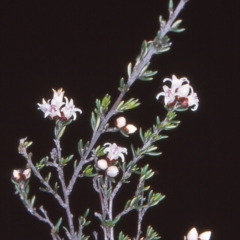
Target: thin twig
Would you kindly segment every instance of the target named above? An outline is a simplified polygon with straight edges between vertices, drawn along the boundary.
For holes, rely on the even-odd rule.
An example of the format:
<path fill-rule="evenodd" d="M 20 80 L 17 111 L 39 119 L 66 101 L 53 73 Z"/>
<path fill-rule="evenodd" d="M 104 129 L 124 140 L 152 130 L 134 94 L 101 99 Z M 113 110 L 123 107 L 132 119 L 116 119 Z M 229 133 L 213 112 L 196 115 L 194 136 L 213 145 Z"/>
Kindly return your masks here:
<path fill-rule="evenodd" d="M 55 192 L 45 179 L 41 176 L 40 172 L 36 169 L 35 165 L 33 164 L 31 159 L 28 155 L 26 149 L 27 148 L 22 148 L 22 152 L 21 153 L 25 158 L 30 166 L 32 171 L 33 171 L 34 174 L 47 189 L 47 191 L 53 195 L 57 200 L 62 207 L 64 208 L 66 207 L 64 202 L 60 196 Z"/>
<path fill-rule="evenodd" d="M 68 221 L 69 228 L 70 230 L 71 238 L 72 240 L 76 239 L 73 222 L 73 216 L 70 209 L 69 198 L 68 194 L 67 193 L 67 189 L 64 177 L 64 172 L 62 166 L 59 165 L 61 158 L 61 151 L 60 140 L 58 139 L 56 139 L 54 140 L 56 145 L 58 156 L 58 162 L 57 167 L 58 175 L 62 188 L 63 196 L 64 194 L 65 206 L 66 206 L 65 209 Z"/>

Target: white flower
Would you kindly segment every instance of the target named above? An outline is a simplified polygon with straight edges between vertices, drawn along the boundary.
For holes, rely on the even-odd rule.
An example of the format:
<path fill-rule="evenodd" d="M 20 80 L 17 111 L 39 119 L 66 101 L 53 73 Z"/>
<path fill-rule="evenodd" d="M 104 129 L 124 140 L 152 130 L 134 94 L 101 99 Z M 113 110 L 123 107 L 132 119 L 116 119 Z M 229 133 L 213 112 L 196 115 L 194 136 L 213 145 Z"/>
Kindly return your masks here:
<path fill-rule="evenodd" d="M 115 122 L 115 126 L 119 128 L 123 128 L 126 124 L 126 119 L 124 117 L 120 117 L 118 118 L 117 118 Z"/>
<path fill-rule="evenodd" d="M 135 132 L 137 129 L 134 125 L 130 124 L 129 124 L 123 128 L 124 132 L 128 133 L 126 134 L 131 134 Z"/>
<path fill-rule="evenodd" d="M 108 167 L 106 172 L 109 177 L 113 177 L 117 176 L 117 175 L 119 172 L 118 168 L 115 166 L 112 166 Z"/>
<path fill-rule="evenodd" d="M 52 99 L 46 102 L 44 98 L 42 100 L 42 104 L 38 103 L 39 108 L 43 113 L 44 111 L 44 115 L 45 119 L 48 115 L 51 119 L 55 119 L 55 120 L 59 119 L 63 121 L 65 121 L 73 117 L 73 120 L 77 119 L 76 118 L 76 112 L 82 113 L 82 112 L 79 108 L 75 108 L 72 98 L 69 102 L 67 97 L 64 97 L 66 102 L 63 101 L 64 92 L 61 87 L 61 89 L 56 90 L 52 89 L 54 94 Z"/>
<path fill-rule="evenodd" d="M 194 111 L 198 108 L 199 102 L 197 95 L 189 84 L 189 80 L 188 79 L 184 77 L 184 78 L 177 79 L 175 75 L 174 76 L 173 74 L 172 79 L 168 78 L 164 78 L 163 82 L 170 81 L 172 84 L 171 88 L 165 85 L 163 87 L 163 92 L 161 92 L 156 96 L 157 100 L 160 96 L 164 96 L 164 100 L 165 106 L 171 107 L 177 110 L 179 108 L 186 108 L 190 107 L 194 105 L 194 108 L 191 109 Z"/>
<path fill-rule="evenodd" d="M 108 168 L 108 164 L 106 160 L 104 159 L 100 159 L 99 161 L 98 159 L 97 166 L 98 168 L 102 170 L 106 170 Z"/>
<path fill-rule="evenodd" d="M 13 170 L 13 179 L 16 181 L 22 180 L 26 180 L 30 178 L 31 174 L 31 169 L 28 168 L 24 170 L 19 169 L 17 170 Z"/>
<path fill-rule="evenodd" d="M 57 91 L 53 89 L 54 95 L 53 94 L 53 99 L 49 100 L 46 102 L 44 98 L 42 100 L 42 104 L 39 104 L 38 102 L 39 109 L 44 112 L 44 117 L 50 116 L 52 119 L 56 117 L 61 117 L 60 108 L 65 104 L 63 101 L 63 97 L 64 91 L 61 90 L 63 89 L 60 89 Z"/>
<path fill-rule="evenodd" d="M 63 112 L 64 118 L 65 116 L 67 120 L 71 118 L 73 115 L 73 120 L 77 119 L 76 118 L 76 114 L 77 110 L 81 115 L 82 111 L 78 108 L 75 108 L 75 104 L 74 106 L 72 98 L 69 102 L 68 99 L 69 98 L 65 97 L 66 102 L 64 107 L 61 110 L 62 114 Z"/>
<path fill-rule="evenodd" d="M 108 153 L 107 157 L 110 161 L 112 160 L 116 160 L 120 157 L 122 160 L 123 163 L 124 159 L 125 161 L 123 153 L 126 154 L 127 154 L 127 150 L 128 149 L 117 146 L 114 142 L 113 144 L 109 143 L 105 143 L 104 146 L 107 145 L 109 146 L 104 149 L 104 153 Z"/>
<path fill-rule="evenodd" d="M 196 228 L 192 228 L 188 233 L 186 237 L 183 238 L 186 240 L 209 240 L 211 235 L 211 231 L 208 231 L 201 233 L 199 236 L 197 231 Z"/>

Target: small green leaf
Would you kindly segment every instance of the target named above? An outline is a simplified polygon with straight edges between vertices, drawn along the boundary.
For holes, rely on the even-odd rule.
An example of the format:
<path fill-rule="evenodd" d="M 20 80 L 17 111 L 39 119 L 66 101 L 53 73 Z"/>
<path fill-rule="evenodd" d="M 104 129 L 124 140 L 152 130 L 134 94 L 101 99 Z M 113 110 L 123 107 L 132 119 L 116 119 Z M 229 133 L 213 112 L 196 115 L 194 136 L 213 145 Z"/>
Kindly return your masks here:
<path fill-rule="evenodd" d="M 178 33 L 182 32 L 186 30 L 185 28 L 171 28 L 170 32 L 171 31 L 177 33 Z"/>
<path fill-rule="evenodd" d="M 51 177 L 51 173 L 50 171 L 45 179 L 46 182 L 50 182 L 49 181 Z"/>
<path fill-rule="evenodd" d="M 130 238 L 126 235 L 125 235 L 121 232 L 120 231 L 118 238 L 118 240 L 130 240 Z"/>
<path fill-rule="evenodd" d="M 156 123 L 158 126 L 161 122 L 159 116 L 157 116 L 156 119 Z"/>
<path fill-rule="evenodd" d="M 130 78 L 132 73 L 132 63 L 129 63 L 127 69 L 129 79 Z"/>
<path fill-rule="evenodd" d="M 145 140 L 142 132 L 142 128 L 139 129 L 139 134 L 142 141 L 144 144 Z"/>
<path fill-rule="evenodd" d="M 89 213 L 89 209 L 87 209 L 84 214 L 83 217 L 86 218 L 87 217 Z"/>
<path fill-rule="evenodd" d="M 60 131 L 59 131 L 57 135 L 57 139 L 60 139 L 62 136 L 66 128 L 66 126 L 63 126 Z"/>
<path fill-rule="evenodd" d="M 162 16 L 160 14 L 159 18 L 159 22 L 162 23 Z"/>
<path fill-rule="evenodd" d="M 170 47 L 164 47 L 166 48 L 162 48 L 157 51 L 157 53 L 162 53 L 167 51 L 170 50 Z"/>
<path fill-rule="evenodd" d="M 131 201 L 132 200 L 128 200 L 125 205 L 124 208 L 125 211 L 128 207 L 129 208 Z"/>
<path fill-rule="evenodd" d="M 173 11 L 173 1 L 171 0 L 169 0 L 169 6 L 168 4 L 169 11 Z"/>
<path fill-rule="evenodd" d="M 150 81 L 154 79 L 151 77 L 139 76 L 138 79 L 144 81 Z"/>
<path fill-rule="evenodd" d="M 162 154 L 161 152 L 148 152 L 146 153 L 145 154 L 145 155 L 154 156 L 158 156 Z"/>
<path fill-rule="evenodd" d="M 145 57 L 148 51 L 148 45 L 146 40 L 144 40 L 141 47 L 141 52 L 140 56 L 143 57 Z"/>
<path fill-rule="evenodd" d="M 45 192 L 49 193 L 49 190 L 46 188 L 39 187 L 39 190 Z"/>
<path fill-rule="evenodd" d="M 178 19 L 180 20 L 175 21 L 172 25 L 171 28 L 178 28 L 182 21 L 183 20 Z"/>
<path fill-rule="evenodd" d="M 36 197 L 34 196 L 33 196 L 30 203 L 32 207 L 33 207 L 33 206 L 35 202 Z"/>
<path fill-rule="evenodd" d="M 33 142 L 24 142 L 24 147 L 27 148 L 32 145 Z"/>
<path fill-rule="evenodd" d="M 168 125 L 170 126 L 166 126 L 165 125 L 164 130 L 171 130 L 176 128 L 178 126 L 172 125 Z"/>
<path fill-rule="evenodd" d="M 147 229 L 146 238 L 146 239 L 151 240 L 156 240 L 160 239 L 160 237 L 157 232 L 156 233 L 150 225 Z"/>
<path fill-rule="evenodd" d="M 25 184 L 25 191 L 27 196 L 28 196 L 30 189 L 30 187 L 28 183 L 26 186 Z"/>
<path fill-rule="evenodd" d="M 67 228 L 63 226 L 63 230 L 64 229 L 67 236 L 69 240 L 73 240 L 72 239 L 71 235 Z"/>
<path fill-rule="evenodd" d="M 147 71 L 142 75 L 145 77 L 150 77 L 155 75 L 159 72 L 157 71 Z"/>
<path fill-rule="evenodd" d="M 56 225 L 54 227 L 53 231 L 56 233 L 58 233 L 60 225 L 62 224 L 62 216 L 58 221 Z"/>
<path fill-rule="evenodd" d="M 94 128 L 95 132 L 97 130 L 99 126 L 101 121 L 100 117 L 97 117 L 97 120 Z"/>
<path fill-rule="evenodd" d="M 123 76 L 120 80 L 120 86 L 121 88 L 125 86 L 124 80 Z"/>
<path fill-rule="evenodd" d="M 125 137 L 129 137 L 129 135 L 128 135 L 122 130 L 120 130 L 120 133 Z"/>
<path fill-rule="evenodd" d="M 95 129 L 96 119 L 95 114 L 96 113 L 92 112 L 91 119 L 91 125 L 93 131 Z"/>
<path fill-rule="evenodd" d="M 71 119 L 70 119 L 67 121 L 62 123 L 63 126 L 66 126 L 70 124 L 70 122 L 71 124 L 73 120 Z"/>
<path fill-rule="evenodd" d="M 74 171 L 76 169 L 77 165 L 77 160 L 75 160 L 74 163 Z"/>
<path fill-rule="evenodd" d="M 57 194 L 57 192 L 59 188 L 57 181 L 54 186 L 54 190 Z"/>
<path fill-rule="evenodd" d="M 154 175 L 154 172 L 150 169 L 146 174 L 145 180 L 146 178 L 146 180 L 150 178 Z"/>
<path fill-rule="evenodd" d="M 139 75 L 142 76 L 143 76 L 145 72 L 149 66 L 150 63 L 149 63 L 145 65 L 141 71 Z"/>
<path fill-rule="evenodd" d="M 78 143 L 78 151 L 81 156 L 83 152 L 83 143 L 81 138 L 80 141 Z"/>
<path fill-rule="evenodd" d="M 133 146 L 131 143 L 131 148 L 133 156 L 133 158 L 136 158 L 136 154 Z"/>

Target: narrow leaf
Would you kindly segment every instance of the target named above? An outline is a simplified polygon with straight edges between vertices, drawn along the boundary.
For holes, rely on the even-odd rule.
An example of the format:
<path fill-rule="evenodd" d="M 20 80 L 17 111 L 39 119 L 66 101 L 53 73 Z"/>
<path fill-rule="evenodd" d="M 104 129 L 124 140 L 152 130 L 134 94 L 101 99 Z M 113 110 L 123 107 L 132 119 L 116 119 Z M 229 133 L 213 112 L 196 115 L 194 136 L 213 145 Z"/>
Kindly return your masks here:
<path fill-rule="evenodd" d="M 132 64 L 131 61 L 128 65 L 127 69 L 128 75 L 129 79 L 132 73 Z"/>

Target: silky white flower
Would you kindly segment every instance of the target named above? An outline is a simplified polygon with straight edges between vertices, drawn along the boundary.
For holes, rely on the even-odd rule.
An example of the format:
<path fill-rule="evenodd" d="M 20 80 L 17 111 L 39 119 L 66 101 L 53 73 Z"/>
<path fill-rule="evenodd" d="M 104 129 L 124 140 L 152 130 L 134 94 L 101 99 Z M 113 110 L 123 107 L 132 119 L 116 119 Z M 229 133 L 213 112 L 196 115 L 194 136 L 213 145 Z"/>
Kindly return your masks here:
<path fill-rule="evenodd" d="M 52 118 L 52 119 L 56 117 L 61 117 L 60 108 L 65 104 L 63 101 L 64 90 L 63 92 L 62 89 L 57 90 L 52 89 L 54 93 L 52 99 L 46 102 L 44 98 L 42 100 L 42 104 L 40 104 L 38 103 L 39 108 L 43 113 L 44 111 L 44 117 L 46 118 L 48 116 Z"/>
<path fill-rule="evenodd" d="M 117 118 L 115 122 L 115 126 L 119 128 L 123 128 L 126 124 L 126 119 L 124 117 L 120 117 L 118 118 Z"/>
<path fill-rule="evenodd" d="M 120 157 L 122 159 L 122 163 L 125 159 L 123 153 L 126 154 L 127 154 L 127 150 L 128 149 L 117 146 L 114 142 L 113 144 L 109 143 L 105 143 L 104 146 L 108 145 L 109 146 L 104 149 L 104 153 L 108 153 L 107 157 L 110 161 L 112 160 L 116 160 Z"/>
<path fill-rule="evenodd" d="M 106 160 L 105 159 L 101 159 L 97 161 L 97 167 L 102 170 L 106 170 L 108 168 L 108 164 Z"/>
<path fill-rule="evenodd" d="M 42 104 L 38 103 L 39 108 L 43 113 L 44 111 L 44 115 L 45 119 L 48 115 L 51 119 L 55 119 L 55 120 L 59 119 L 63 121 L 69 120 L 72 116 L 74 121 L 76 118 L 76 112 L 82 113 L 81 109 L 77 108 L 76 109 L 72 99 L 69 102 L 67 97 L 64 97 L 66 102 L 63 101 L 64 92 L 61 87 L 61 89 L 56 90 L 52 89 L 53 91 L 53 99 L 49 100 L 46 102 L 44 98 L 42 100 Z"/>
<path fill-rule="evenodd" d="M 115 166 L 111 166 L 109 167 L 108 167 L 106 172 L 109 177 L 114 177 L 118 175 L 119 171 L 117 167 Z"/>
<path fill-rule="evenodd" d="M 77 108 L 76 109 L 74 103 L 73 105 L 73 101 L 72 98 L 69 102 L 67 97 L 64 97 L 66 101 L 65 105 L 61 110 L 61 111 L 66 119 L 68 120 L 69 119 L 73 116 L 73 120 L 77 119 L 76 118 L 76 112 L 79 112 L 80 114 L 82 113 L 81 109 Z"/>
<path fill-rule="evenodd" d="M 171 88 L 165 85 L 163 87 L 163 92 L 160 92 L 156 97 L 158 100 L 160 96 L 164 96 L 164 100 L 165 106 L 171 107 L 176 109 L 181 108 L 186 108 L 194 106 L 195 107 L 191 109 L 194 111 L 198 108 L 199 102 L 197 95 L 189 84 L 189 80 L 188 79 L 184 77 L 184 78 L 177 79 L 175 75 L 173 75 L 171 80 L 170 78 L 164 78 L 163 82 L 170 81 L 172 84 Z"/>
<path fill-rule="evenodd" d="M 47 103 L 43 97 L 42 102 L 44 103 L 40 104 L 38 103 L 39 108 L 37 109 L 40 109 L 43 113 L 44 111 L 44 117 L 46 118 L 48 116 L 52 118 L 53 120 L 53 118 L 59 116 L 57 117 L 61 117 L 61 115 L 59 107 L 55 105 L 49 104 L 50 100 L 49 99 Z"/>
<path fill-rule="evenodd" d="M 201 233 L 199 236 L 197 231 L 196 228 L 192 228 L 188 233 L 186 237 L 184 237 L 184 240 L 209 240 L 211 236 L 211 231 L 208 231 Z"/>

